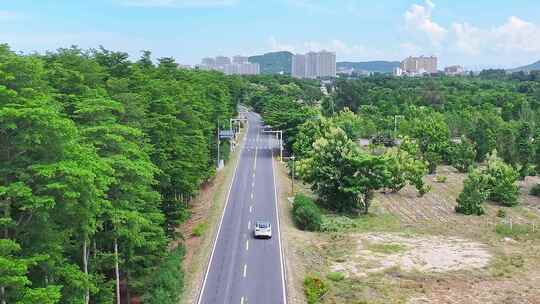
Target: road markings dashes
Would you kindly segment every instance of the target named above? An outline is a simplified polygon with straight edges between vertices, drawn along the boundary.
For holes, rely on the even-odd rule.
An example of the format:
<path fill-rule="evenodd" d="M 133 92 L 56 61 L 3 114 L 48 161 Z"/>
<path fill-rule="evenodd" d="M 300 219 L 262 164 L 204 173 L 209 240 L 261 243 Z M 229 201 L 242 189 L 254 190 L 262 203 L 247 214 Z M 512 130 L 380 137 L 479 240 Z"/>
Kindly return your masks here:
<path fill-rule="evenodd" d="M 246 251 L 250 250 L 249 249 L 249 240 L 246 240 Z"/>
<path fill-rule="evenodd" d="M 249 211 L 251 214 L 252 210 L 252 206 L 250 206 Z"/>
<path fill-rule="evenodd" d="M 251 221 L 248 221 L 248 230 L 250 230 L 251 225 Z"/>
<path fill-rule="evenodd" d="M 254 196 L 253 191 L 251 194 L 251 198 L 253 201 Z"/>
<path fill-rule="evenodd" d="M 252 185 L 253 188 L 255 186 L 255 182 L 253 180 Z"/>
<path fill-rule="evenodd" d="M 245 264 L 243 270 L 243 277 L 246 277 L 247 273 L 247 264 Z"/>
<path fill-rule="evenodd" d="M 244 304 L 244 297 L 241 297 L 240 303 L 243 304 Z"/>

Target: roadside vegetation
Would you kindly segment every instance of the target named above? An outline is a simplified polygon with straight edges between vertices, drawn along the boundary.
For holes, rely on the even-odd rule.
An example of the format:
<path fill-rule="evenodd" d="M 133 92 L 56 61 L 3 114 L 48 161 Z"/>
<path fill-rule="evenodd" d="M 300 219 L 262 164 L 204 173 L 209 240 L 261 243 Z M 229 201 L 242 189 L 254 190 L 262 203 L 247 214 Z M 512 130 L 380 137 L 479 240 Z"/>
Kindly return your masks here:
<path fill-rule="evenodd" d="M 406 78 L 376 76 L 353 80 L 338 80 L 326 88 L 331 94 L 314 103 L 283 89 L 295 81 L 263 76 L 248 78 L 260 90 L 269 93 L 263 98 L 247 99 L 273 128 L 286 130 L 287 151 L 295 156 L 295 197 L 292 201 L 290 223 L 310 234 L 291 227 L 285 235 L 294 271 L 289 271 L 295 289 L 302 290 L 307 301 L 318 303 L 431 303 L 450 298 L 457 303 L 514 302 L 540 302 L 540 294 L 535 290 L 538 280 L 539 247 L 540 200 L 533 196 L 537 191 L 540 151 L 540 73 L 506 75 L 497 71 L 485 71 L 478 76 Z M 297 207 L 308 197 L 318 208 L 308 207 L 318 225 L 308 229 L 305 209 Z M 323 282 L 325 292 L 313 292 L 313 277 Z M 281 178 L 288 184 L 291 172 L 282 171 Z"/>
<path fill-rule="evenodd" d="M 129 61 L 127 53 L 110 51 L 102 48 L 87 50 L 72 47 L 43 54 L 22 55 L 11 51 L 7 45 L 0 45 L 0 262 L 0 302 L 15 303 L 113 303 L 115 298 L 116 282 L 120 283 L 122 302 L 141 300 L 145 303 L 177 304 L 185 285 L 181 266 L 185 251 L 181 236 L 176 233 L 177 226 L 190 216 L 192 198 L 197 195 L 201 186 L 214 176 L 217 150 L 216 138 L 218 123 L 223 127 L 236 113 L 236 105 L 243 100 L 245 84 L 241 78 L 226 76 L 220 73 L 180 69 L 172 58 L 160 58 L 154 63 L 149 52 L 144 52 L 139 60 Z M 199 236 L 205 233 L 207 224 L 202 224 L 192 233 Z M 228 147 L 225 142 L 221 148 L 227 158 Z"/>

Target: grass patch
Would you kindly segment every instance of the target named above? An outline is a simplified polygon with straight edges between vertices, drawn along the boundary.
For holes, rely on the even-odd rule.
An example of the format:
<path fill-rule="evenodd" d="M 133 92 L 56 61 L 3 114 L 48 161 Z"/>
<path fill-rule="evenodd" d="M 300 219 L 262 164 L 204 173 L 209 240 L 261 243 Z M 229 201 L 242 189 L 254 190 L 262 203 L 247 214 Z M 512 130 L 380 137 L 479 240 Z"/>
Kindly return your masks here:
<path fill-rule="evenodd" d="M 386 254 L 390 254 L 402 252 L 406 250 L 407 248 L 406 246 L 399 244 L 393 244 L 373 243 L 367 243 L 365 247 L 369 250 L 373 252 L 381 253 Z"/>
<path fill-rule="evenodd" d="M 390 214 L 370 214 L 352 217 L 348 216 L 332 214 L 325 214 L 322 218 L 321 230 L 327 232 L 358 232 L 381 231 L 400 231 L 400 223 L 398 218 Z"/>
<path fill-rule="evenodd" d="M 316 276 L 306 276 L 304 280 L 304 290 L 307 300 L 307 304 L 313 304 L 320 303 L 321 298 L 328 292 L 328 287 L 323 280 Z"/>
<path fill-rule="evenodd" d="M 345 275 L 343 273 L 339 272 L 331 272 L 327 274 L 327 278 L 332 281 L 337 282 L 342 281 L 345 277 Z"/>
<path fill-rule="evenodd" d="M 512 274 L 523 269 L 525 264 L 523 256 L 519 254 L 515 254 L 507 256 L 505 255 L 496 257 L 492 263 L 490 269 L 493 276 L 498 277 L 504 277 L 508 278 L 512 276 Z"/>
<path fill-rule="evenodd" d="M 497 224 L 495 228 L 495 232 L 499 235 L 503 237 L 509 237 L 517 239 L 540 239 L 540 232 L 537 226 L 533 232 L 533 226 L 525 224 L 515 224 L 511 225 L 507 224 Z"/>
<path fill-rule="evenodd" d="M 208 224 L 205 222 L 201 223 L 200 223 L 195 226 L 192 231 L 192 235 L 198 237 L 202 236 L 207 229 L 208 228 Z"/>

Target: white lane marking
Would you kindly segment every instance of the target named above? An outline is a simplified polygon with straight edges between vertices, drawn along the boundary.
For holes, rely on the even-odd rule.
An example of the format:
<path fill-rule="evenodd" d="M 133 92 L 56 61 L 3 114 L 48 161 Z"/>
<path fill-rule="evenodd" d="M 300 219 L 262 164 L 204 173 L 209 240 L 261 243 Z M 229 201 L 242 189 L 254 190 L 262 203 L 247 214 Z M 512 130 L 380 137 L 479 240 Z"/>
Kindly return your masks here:
<path fill-rule="evenodd" d="M 275 205 L 277 218 L 276 220 L 277 224 L 278 238 L 278 242 L 280 254 L 280 264 L 281 270 L 282 286 L 283 300 L 283 304 L 287 304 L 287 296 L 285 280 L 285 274 L 284 272 L 285 270 L 283 258 L 283 253 L 281 237 L 280 230 L 280 222 L 279 211 L 276 180 L 274 166 L 274 159 L 272 156 L 271 160 L 272 166 L 272 172 L 274 187 L 274 191 Z"/>
<path fill-rule="evenodd" d="M 245 264 L 243 270 L 243 277 L 246 277 L 247 275 L 247 264 Z"/>
<path fill-rule="evenodd" d="M 244 297 L 241 297 L 240 303 L 243 304 L 244 304 Z"/>
<path fill-rule="evenodd" d="M 250 206 L 249 211 L 251 214 L 252 210 L 252 206 Z"/>
<path fill-rule="evenodd" d="M 253 188 L 255 186 L 255 182 L 253 180 L 252 185 Z"/>
<path fill-rule="evenodd" d="M 255 173 L 253 173 L 253 178 L 255 178 Z"/>
<path fill-rule="evenodd" d="M 226 210 L 228 205 L 231 191 L 237 175 L 237 170 L 242 158 L 241 153 L 244 147 L 243 145 L 240 151 L 239 156 L 237 161 L 233 175 L 228 191 L 224 208 L 222 213 L 217 232 L 215 237 L 213 246 L 211 254 L 206 270 L 202 286 L 199 292 L 199 297 L 197 303 L 201 304 L 202 298 L 203 298 L 204 290 L 208 277 L 217 244 L 221 229 Z M 249 134 L 249 123 L 247 127 L 246 133 Z"/>
<path fill-rule="evenodd" d="M 254 196 L 253 191 L 251 194 L 251 198 L 253 201 Z"/>
<path fill-rule="evenodd" d="M 250 250 L 249 249 L 249 240 L 246 240 L 246 251 Z"/>
<path fill-rule="evenodd" d="M 248 221 L 248 230 L 250 230 L 251 225 L 251 221 Z"/>

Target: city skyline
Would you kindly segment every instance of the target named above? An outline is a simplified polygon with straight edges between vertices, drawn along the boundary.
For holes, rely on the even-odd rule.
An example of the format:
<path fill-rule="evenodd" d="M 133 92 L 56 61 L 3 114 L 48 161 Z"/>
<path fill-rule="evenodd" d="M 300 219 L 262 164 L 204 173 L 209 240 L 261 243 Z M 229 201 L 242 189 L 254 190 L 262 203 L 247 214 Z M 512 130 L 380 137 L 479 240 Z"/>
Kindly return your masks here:
<path fill-rule="evenodd" d="M 278 0 L 267 2 L 235 0 L 98 0 L 90 2 L 76 1 L 20 1 L 3 3 L 0 13 L 0 42 L 9 44 L 14 50 L 29 53 L 35 51 L 42 52 L 76 44 L 83 48 L 96 48 L 101 45 L 108 49 L 128 52 L 132 58 L 138 58 L 141 50 L 152 50 L 154 57 L 172 56 L 181 64 L 197 64 L 201 58 L 217 54 L 238 54 L 249 56 L 284 50 L 299 53 L 325 50 L 337 53 L 337 61 L 365 61 L 378 60 L 399 61 L 408 56 L 438 56 L 441 67 L 459 64 L 474 70 L 491 67 L 513 68 L 540 60 L 540 23 L 538 19 L 539 3 L 532 0 L 516 0 L 511 3 L 493 2 L 485 0 L 474 1 L 426 0 L 382 0 L 375 4 L 346 0 L 329 1 L 293 0 Z"/>

